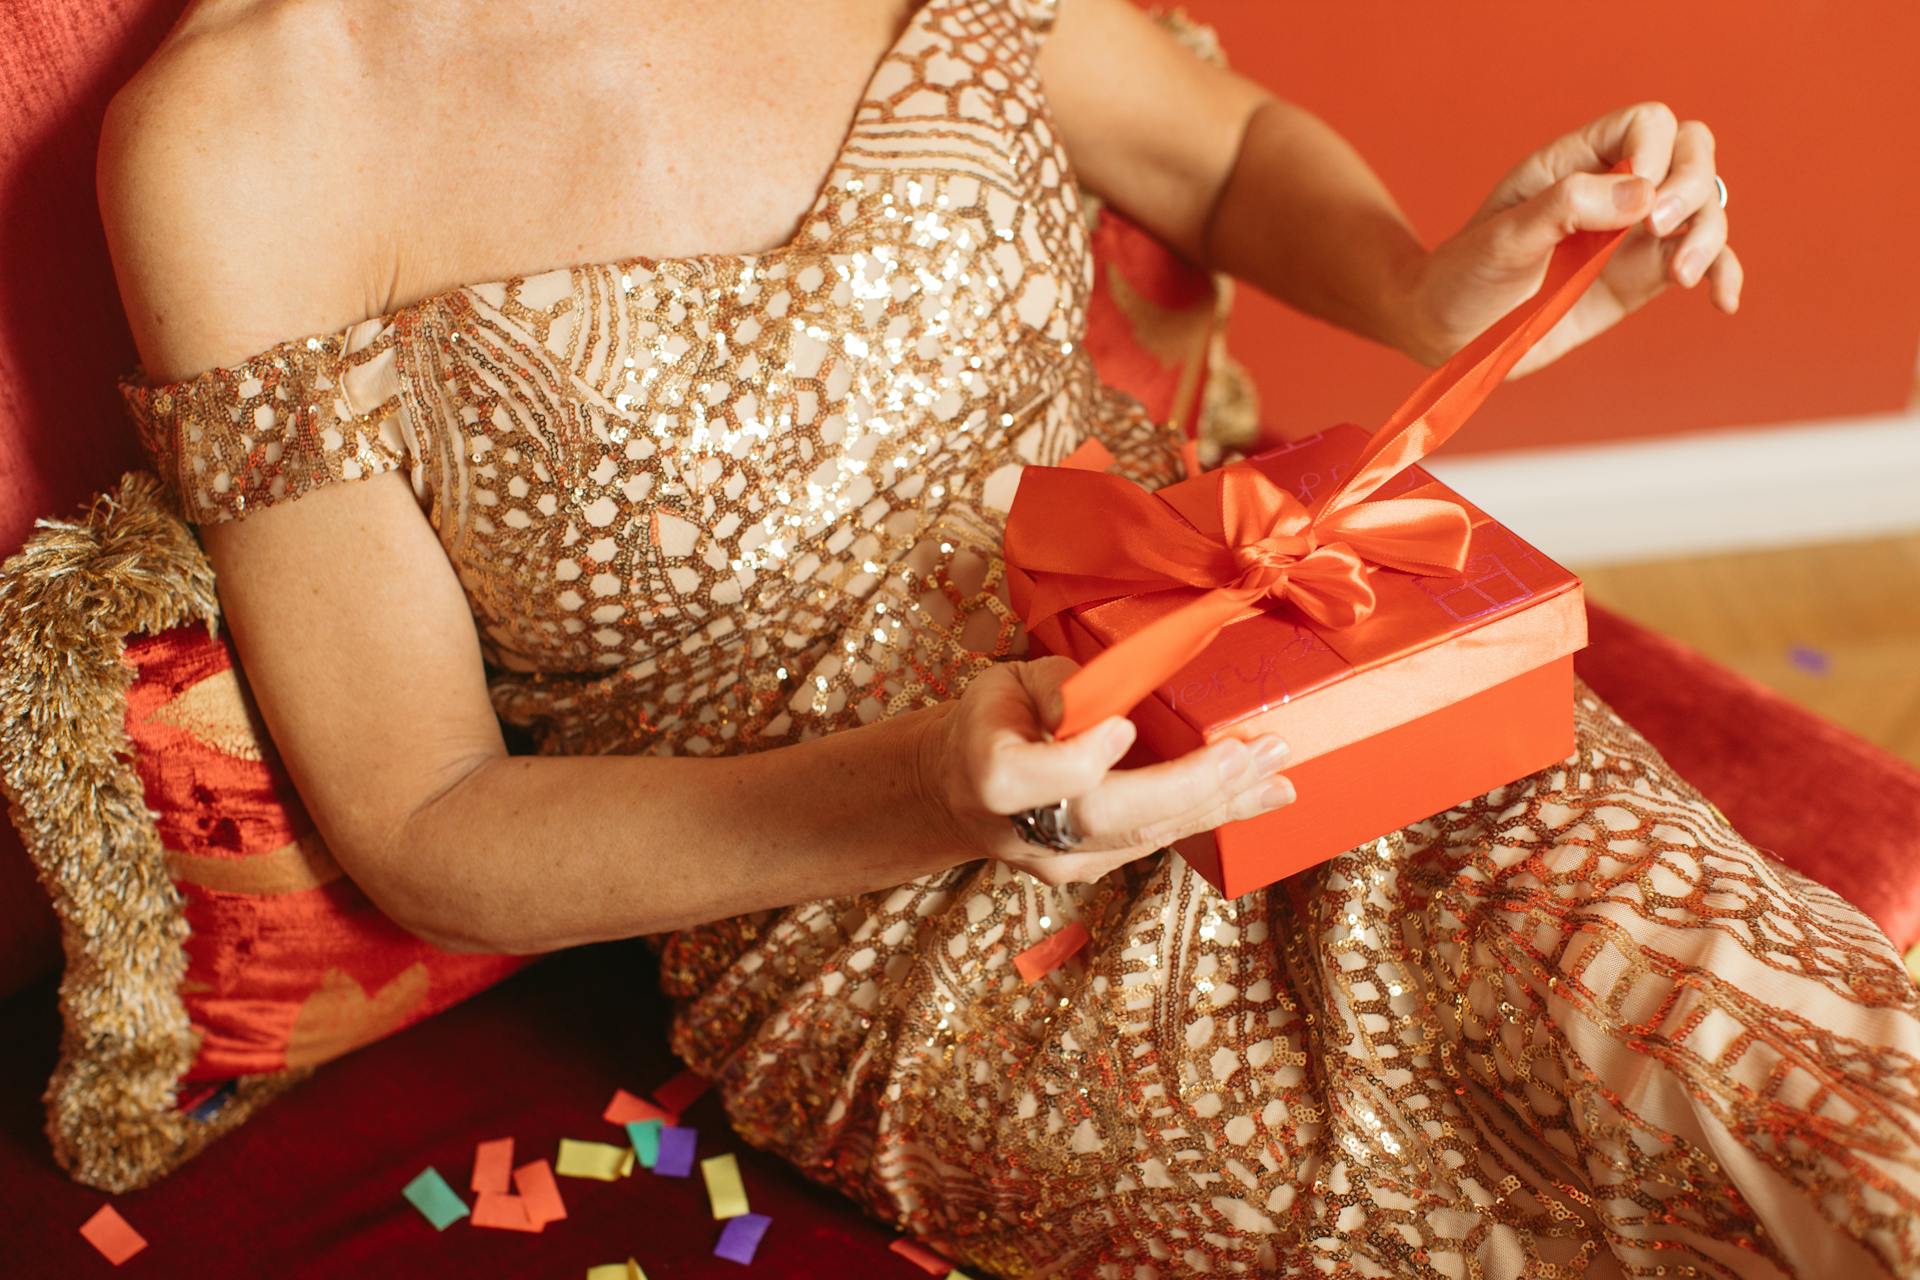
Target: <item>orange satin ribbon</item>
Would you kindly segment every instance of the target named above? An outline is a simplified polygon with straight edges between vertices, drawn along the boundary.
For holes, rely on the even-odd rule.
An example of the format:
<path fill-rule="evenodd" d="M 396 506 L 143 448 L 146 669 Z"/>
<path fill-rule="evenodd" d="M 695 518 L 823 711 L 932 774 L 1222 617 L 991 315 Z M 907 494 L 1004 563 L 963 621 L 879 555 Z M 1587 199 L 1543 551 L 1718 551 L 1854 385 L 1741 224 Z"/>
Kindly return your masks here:
<path fill-rule="evenodd" d="M 1005 559 L 1034 580 L 1024 619 L 1030 630 L 1073 606 L 1184 587 L 1205 592 L 1098 654 L 1063 685 L 1065 714 L 1055 736 L 1070 736 L 1131 708 L 1201 652 L 1225 626 L 1252 611 L 1290 601 L 1312 621 L 1334 630 L 1363 622 L 1373 611 L 1372 565 L 1423 575 L 1458 574 L 1464 567 L 1471 524 L 1467 511 L 1455 501 L 1437 498 L 1368 499 L 1381 486 L 1448 440 L 1595 279 L 1631 227 L 1612 232 L 1576 232 L 1559 242 L 1538 291 L 1437 369 L 1364 445 L 1345 481 L 1309 506 L 1255 467 L 1232 465 L 1206 479 L 1218 486 L 1219 518 L 1214 532 L 1198 528 L 1162 497 L 1105 472 L 1068 467 L 1026 467 L 1004 530 Z M 1624 159 L 1611 172 L 1631 171 Z"/>

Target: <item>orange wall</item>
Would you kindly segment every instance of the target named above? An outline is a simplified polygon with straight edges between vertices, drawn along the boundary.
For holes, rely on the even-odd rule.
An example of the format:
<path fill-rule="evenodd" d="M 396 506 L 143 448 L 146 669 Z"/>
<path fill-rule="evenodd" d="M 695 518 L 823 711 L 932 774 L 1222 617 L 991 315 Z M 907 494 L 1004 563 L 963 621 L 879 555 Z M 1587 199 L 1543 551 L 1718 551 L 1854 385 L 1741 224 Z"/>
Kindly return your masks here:
<path fill-rule="evenodd" d="M 1713 127 L 1730 192 L 1731 240 L 1748 271 L 1741 311 L 1727 318 L 1699 292 L 1671 291 L 1616 329 L 1550 368 L 1506 386 L 1447 450 L 1453 453 L 1883 412 L 1906 406 L 1914 383 L 1920 319 L 1920 8 L 1913 0 L 1701 0 L 1679 5 L 1638 0 L 1612 5 L 1412 3 L 1408 0 L 1186 0 L 1187 13 L 1216 27 L 1231 65 L 1326 119 L 1369 158 L 1429 245 L 1454 232 L 1507 169 L 1540 144 L 1616 106 L 1656 98 Z M 1257 374 L 1268 431 L 1293 436 L 1348 417 L 1370 426 L 1388 413 L 1417 380 L 1413 362 L 1293 313 L 1244 287 L 1237 295 L 1232 348 Z"/>

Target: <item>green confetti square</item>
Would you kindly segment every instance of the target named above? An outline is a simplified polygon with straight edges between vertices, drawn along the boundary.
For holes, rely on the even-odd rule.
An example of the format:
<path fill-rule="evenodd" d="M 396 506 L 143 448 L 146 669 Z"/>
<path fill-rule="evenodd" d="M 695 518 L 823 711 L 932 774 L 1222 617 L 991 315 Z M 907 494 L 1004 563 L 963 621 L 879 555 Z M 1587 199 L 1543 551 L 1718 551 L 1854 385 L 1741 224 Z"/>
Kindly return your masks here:
<path fill-rule="evenodd" d="M 438 1231 L 469 1215 L 469 1207 L 462 1201 L 436 1169 L 428 1167 L 407 1184 L 402 1194 Z"/>
<path fill-rule="evenodd" d="M 638 1161 L 643 1168 L 653 1169 L 657 1160 L 663 1121 L 653 1120 L 629 1122 L 625 1126 Z"/>

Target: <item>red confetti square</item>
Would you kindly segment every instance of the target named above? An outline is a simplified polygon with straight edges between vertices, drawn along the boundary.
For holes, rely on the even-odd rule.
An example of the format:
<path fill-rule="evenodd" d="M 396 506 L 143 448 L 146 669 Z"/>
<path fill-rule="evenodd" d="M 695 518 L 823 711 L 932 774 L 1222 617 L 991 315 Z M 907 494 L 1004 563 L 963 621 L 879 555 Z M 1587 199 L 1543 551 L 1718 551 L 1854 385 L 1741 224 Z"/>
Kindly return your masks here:
<path fill-rule="evenodd" d="M 147 1241 L 110 1205 L 104 1205 L 79 1229 L 81 1235 L 113 1265 L 118 1266 L 147 1247 Z"/>

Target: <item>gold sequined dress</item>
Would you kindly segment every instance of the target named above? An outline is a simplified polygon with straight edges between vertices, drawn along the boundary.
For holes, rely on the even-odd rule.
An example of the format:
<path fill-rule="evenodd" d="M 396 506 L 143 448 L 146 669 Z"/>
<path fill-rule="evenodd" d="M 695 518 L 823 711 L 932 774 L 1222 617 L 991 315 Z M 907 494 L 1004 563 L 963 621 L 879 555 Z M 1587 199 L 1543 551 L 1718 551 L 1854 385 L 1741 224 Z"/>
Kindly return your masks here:
<path fill-rule="evenodd" d="M 681 930 L 662 944 L 675 1050 L 717 1083 L 738 1132 L 984 1273 L 1126 1278 L 1193 1275 L 1834 1277 L 1920 1274 L 1920 1026 L 1913 989 L 1884 935 L 1848 904 L 1758 853 L 1585 685 L 1577 688 L 1577 750 L 1564 761 L 1260 893 L 1227 902 L 1172 854 L 1150 856 L 1092 886 L 1056 889 L 982 861 L 878 891 Z M 544 753 L 731 753 L 768 749 L 953 697 L 985 666 L 1023 651 L 996 557 L 1001 518 L 1023 463 L 1058 461 L 1091 433 L 1143 484 L 1176 478 L 1179 443 L 1130 399 L 1101 385 L 1079 344 L 1092 277 L 1082 206 L 1033 69 L 1053 16 L 1048 0 L 925 0 L 875 72 L 826 184 L 792 242 L 769 252 L 582 264 L 450 291 L 160 387 L 136 371 L 120 383 L 146 445 L 192 521 L 228 520 L 326 484 L 402 470 L 466 588 L 502 717 L 531 729 Z M 1082 955 L 1030 988 L 1010 958 L 1076 919 L 1094 939 Z"/>

